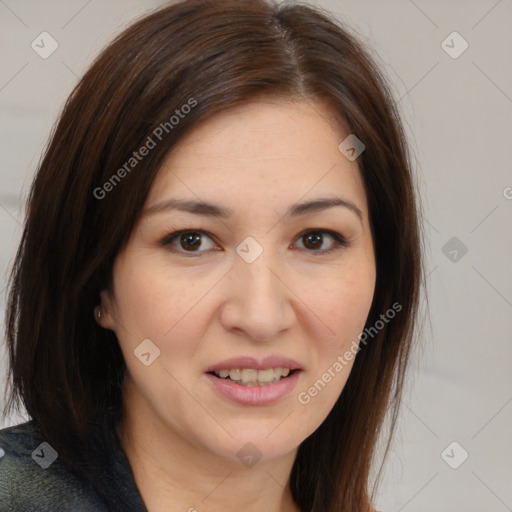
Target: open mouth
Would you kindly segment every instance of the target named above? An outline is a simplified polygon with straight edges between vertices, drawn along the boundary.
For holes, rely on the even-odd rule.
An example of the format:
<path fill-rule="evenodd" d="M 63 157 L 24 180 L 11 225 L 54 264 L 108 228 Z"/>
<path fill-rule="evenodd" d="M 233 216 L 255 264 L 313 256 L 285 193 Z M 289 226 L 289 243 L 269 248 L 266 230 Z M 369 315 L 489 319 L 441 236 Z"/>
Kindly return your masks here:
<path fill-rule="evenodd" d="M 300 370 L 287 368 L 278 367 L 260 370 L 250 369 L 229 369 L 207 372 L 209 374 L 222 380 L 228 381 L 243 386 L 268 386 L 279 382 L 288 378 Z"/>

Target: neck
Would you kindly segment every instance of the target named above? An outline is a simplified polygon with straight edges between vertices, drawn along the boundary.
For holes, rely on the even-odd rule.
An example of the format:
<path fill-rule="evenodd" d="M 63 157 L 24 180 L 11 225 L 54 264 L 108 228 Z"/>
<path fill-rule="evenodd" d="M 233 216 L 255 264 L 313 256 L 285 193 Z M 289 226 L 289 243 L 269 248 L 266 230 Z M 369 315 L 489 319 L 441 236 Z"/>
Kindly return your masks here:
<path fill-rule="evenodd" d="M 278 512 L 300 512 L 289 491 L 288 481 L 296 454 L 296 450 L 278 459 L 261 460 L 251 467 L 246 467 L 238 461 L 230 460 L 209 451 L 162 423 L 142 398 L 127 385 L 125 389 L 125 406 L 123 418 L 117 428 L 120 441 L 130 463 L 136 484 L 149 512 L 200 512 L 207 509 L 212 512 L 231 510 Z"/>

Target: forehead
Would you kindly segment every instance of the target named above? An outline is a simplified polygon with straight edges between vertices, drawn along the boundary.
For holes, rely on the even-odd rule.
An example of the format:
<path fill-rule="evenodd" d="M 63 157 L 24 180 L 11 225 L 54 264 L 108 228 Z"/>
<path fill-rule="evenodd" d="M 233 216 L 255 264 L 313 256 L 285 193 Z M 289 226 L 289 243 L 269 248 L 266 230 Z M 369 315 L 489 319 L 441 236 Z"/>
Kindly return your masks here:
<path fill-rule="evenodd" d="M 266 201 L 277 208 L 281 202 L 291 203 L 310 196 L 339 192 L 359 203 L 362 210 L 366 207 L 366 197 L 357 162 L 347 160 L 337 148 L 348 133 L 326 104 L 312 100 L 304 101 L 272 100 L 264 99 L 234 107 L 214 115 L 199 125 L 175 146 L 167 156 L 152 186 L 146 204 L 152 204 L 165 199 L 170 195 L 230 204 L 236 209 L 237 204 L 246 207 L 248 202 L 262 204 Z"/>

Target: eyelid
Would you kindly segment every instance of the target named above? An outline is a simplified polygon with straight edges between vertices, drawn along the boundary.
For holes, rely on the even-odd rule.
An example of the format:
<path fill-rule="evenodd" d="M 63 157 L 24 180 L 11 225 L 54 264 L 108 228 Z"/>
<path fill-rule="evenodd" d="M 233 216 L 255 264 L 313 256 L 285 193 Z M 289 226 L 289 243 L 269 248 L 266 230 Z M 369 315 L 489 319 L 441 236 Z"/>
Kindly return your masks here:
<path fill-rule="evenodd" d="M 317 233 L 326 234 L 332 238 L 333 242 L 330 248 L 322 250 L 317 250 L 299 249 L 302 251 L 311 255 L 324 255 L 349 246 L 352 242 L 336 231 L 324 228 L 307 228 L 299 233 L 294 239 L 294 243 L 299 240 L 307 234 L 312 233 Z M 216 237 L 203 229 L 198 229 L 190 228 L 174 231 L 168 234 L 160 241 L 160 245 L 164 247 L 168 247 L 182 235 L 190 233 L 204 235 L 216 244 Z M 172 252 L 183 255 L 186 257 L 197 257 L 205 253 L 218 250 L 214 249 L 199 251 L 186 251 L 178 249 L 170 249 Z"/>

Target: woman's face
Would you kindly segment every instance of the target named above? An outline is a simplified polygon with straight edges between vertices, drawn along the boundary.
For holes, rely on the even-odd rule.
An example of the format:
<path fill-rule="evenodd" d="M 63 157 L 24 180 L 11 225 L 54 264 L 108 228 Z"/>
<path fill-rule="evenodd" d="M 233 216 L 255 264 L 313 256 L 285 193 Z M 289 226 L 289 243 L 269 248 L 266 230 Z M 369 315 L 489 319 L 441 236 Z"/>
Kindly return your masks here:
<path fill-rule="evenodd" d="M 215 115 L 187 136 L 168 156 L 153 184 L 140 219 L 114 265 L 112 290 L 102 292 L 102 325 L 116 332 L 128 368 L 125 390 L 126 406 L 147 424 L 149 430 L 163 434 L 186 445 L 226 459 L 247 461 L 246 456 L 269 459 L 289 454 L 324 421 L 342 391 L 354 362 L 346 352 L 355 353 L 373 298 L 376 274 L 366 195 L 356 161 L 347 160 L 337 147 L 347 136 L 322 103 L 260 100 Z M 324 199 L 345 200 L 348 205 L 325 206 L 313 202 Z M 337 242 L 338 235 L 348 242 L 345 246 Z M 276 384 L 266 382 L 281 377 Z M 172 232 L 187 231 L 172 237 Z"/>

